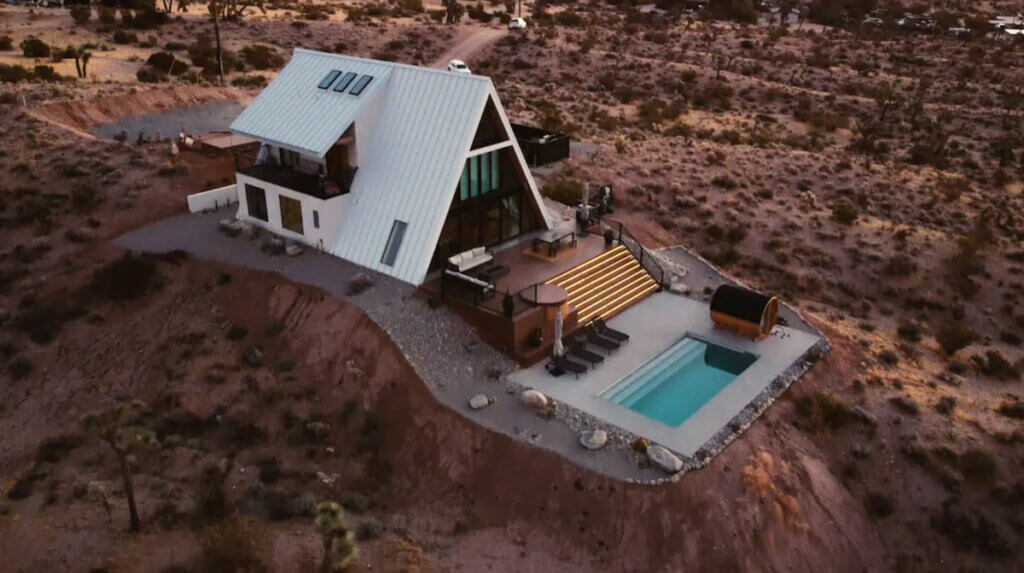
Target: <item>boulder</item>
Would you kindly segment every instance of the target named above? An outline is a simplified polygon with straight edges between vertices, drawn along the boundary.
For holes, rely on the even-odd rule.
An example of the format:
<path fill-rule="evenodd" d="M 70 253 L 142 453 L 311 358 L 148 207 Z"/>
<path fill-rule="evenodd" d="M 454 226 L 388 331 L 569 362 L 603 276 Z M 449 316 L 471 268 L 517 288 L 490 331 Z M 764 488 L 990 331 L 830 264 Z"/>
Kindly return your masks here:
<path fill-rule="evenodd" d="M 594 450 L 602 448 L 607 442 L 608 435 L 604 430 L 598 429 L 594 429 L 583 433 L 580 438 L 581 445 L 590 450 Z"/>
<path fill-rule="evenodd" d="M 482 394 L 477 394 L 470 398 L 468 403 L 470 408 L 474 410 L 479 410 L 485 408 L 491 404 L 490 399 L 486 395 Z"/>
<path fill-rule="evenodd" d="M 262 250 L 267 253 L 273 255 L 279 255 L 284 254 L 286 245 L 284 240 L 279 237 L 272 237 L 262 244 Z"/>
<path fill-rule="evenodd" d="M 547 407 L 548 403 L 547 397 L 542 393 L 533 389 L 524 390 L 520 395 L 520 401 L 526 406 L 531 408 L 540 409 Z"/>
<path fill-rule="evenodd" d="M 295 257 L 301 255 L 303 251 L 302 247 L 294 243 L 289 243 L 285 248 L 285 254 L 290 257 Z"/>
<path fill-rule="evenodd" d="M 373 286 L 373 281 L 366 273 L 358 273 L 352 280 L 350 284 L 349 291 L 350 295 L 357 295 L 367 290 Z"/>
<path fill-rule="evenodd" d="M 651 462 L 663 470 L 668 473 L 677 473 L 682 469 L 683 465 L 680 459 L 665 448 L 659 445 L 652 445 L 647 448 L 646 454 Z"/>

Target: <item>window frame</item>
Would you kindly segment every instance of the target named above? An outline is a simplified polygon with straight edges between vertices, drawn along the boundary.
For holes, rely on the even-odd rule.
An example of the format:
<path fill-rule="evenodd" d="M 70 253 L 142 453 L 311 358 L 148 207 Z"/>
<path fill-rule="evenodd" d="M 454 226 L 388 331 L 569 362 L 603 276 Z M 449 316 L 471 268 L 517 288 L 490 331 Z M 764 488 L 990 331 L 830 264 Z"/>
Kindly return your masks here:
<path fill-rule="evenodd" d="M 244 188 L 246 196 L 247 209 L 247 213 L 249 217 L 269 223 L 269 215 L 265 189 L 257 186 L 246 183 Z M 262 206 L 262 212 L 254 213 L 253 206 L 254 202 L 252 199 L 257 193 Z"/>
<path fill-rule="evenodd" d="M 385 246 L 380 263 L 393 268 L 401 248 L 408 226 L 407 222 L 396 219 L 394 221 Z"/>

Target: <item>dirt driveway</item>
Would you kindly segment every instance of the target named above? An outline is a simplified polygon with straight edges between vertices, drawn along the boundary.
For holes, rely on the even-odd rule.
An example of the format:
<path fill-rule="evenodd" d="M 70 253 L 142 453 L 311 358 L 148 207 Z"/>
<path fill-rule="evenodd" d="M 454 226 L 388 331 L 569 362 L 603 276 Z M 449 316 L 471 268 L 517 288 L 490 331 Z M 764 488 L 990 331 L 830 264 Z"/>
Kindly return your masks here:
<path fill-rule="evenodd" d="M 456 58 L 467 62 L 472 56 L 491 45 L 507 33 L 504 29 L 477 29 L 461 30 L 457 42 L 432 63 L 430 67 L 442 69 L 446 68 L 449 61 Z"/>

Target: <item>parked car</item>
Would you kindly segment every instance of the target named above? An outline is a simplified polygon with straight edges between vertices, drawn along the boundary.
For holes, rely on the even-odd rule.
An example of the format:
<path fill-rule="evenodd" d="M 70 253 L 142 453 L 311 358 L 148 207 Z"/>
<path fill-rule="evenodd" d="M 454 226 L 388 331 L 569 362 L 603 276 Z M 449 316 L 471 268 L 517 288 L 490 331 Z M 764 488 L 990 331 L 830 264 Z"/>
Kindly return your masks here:
<path fill-rule="evenodd" d="M 510 31 L 519 30 L 523 30 L 527 28 L 527 24 L 524 18 L 519 17 L 511 18 L 508 24 L 508 30 Z"/>
<path fill-rule="evenodd" d="M 468 66 L 462 60 L 454 59 L 449 62 L 448 67 L 448 71 L 459 73 L 470 74 L 472 73 Z"/>

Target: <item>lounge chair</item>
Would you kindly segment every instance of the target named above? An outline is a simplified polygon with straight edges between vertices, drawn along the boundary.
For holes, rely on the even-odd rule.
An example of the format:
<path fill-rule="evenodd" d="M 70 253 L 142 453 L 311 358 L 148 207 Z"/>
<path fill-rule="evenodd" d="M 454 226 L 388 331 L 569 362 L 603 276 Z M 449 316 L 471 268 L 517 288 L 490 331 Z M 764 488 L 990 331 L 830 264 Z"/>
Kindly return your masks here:
<path fill-rule="evenodd" d="M 584 333 L 588 342 L 606 350 L 610 352 L 611 351 L 619 348 L 620 344 L 616 341 L 601 335 L 592 324 L 590 324 L 584 327 Z"/>
<path fill-rule="evenodd" d="M 552 366 L 564 372 L 569 372 L 574 374 L 578 378 L 580 373 L 584 373 L 588 370 L 586 366 L 573 361 L 563 356 L 552 355 L 548 366 Z M 547 368 L 550 372 L 551 368 Z"/>
<path fill-rule="evenodd" d="M 598 333 L 606 337 L 621 342 L 629 341 L 630 336 L 626 333 L 608 327 L 602 318 L 598 316 L 593 319 L 593 323 Z"/>
<path fill-rule="evenodd" d="M 599 363 L 603 362 L 603 356 L 597 353 L 589 351 L 582 342 L 572 339 L 567 339 L 565 342 L 569 354 L 594 366 Z"/>

